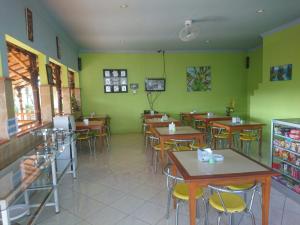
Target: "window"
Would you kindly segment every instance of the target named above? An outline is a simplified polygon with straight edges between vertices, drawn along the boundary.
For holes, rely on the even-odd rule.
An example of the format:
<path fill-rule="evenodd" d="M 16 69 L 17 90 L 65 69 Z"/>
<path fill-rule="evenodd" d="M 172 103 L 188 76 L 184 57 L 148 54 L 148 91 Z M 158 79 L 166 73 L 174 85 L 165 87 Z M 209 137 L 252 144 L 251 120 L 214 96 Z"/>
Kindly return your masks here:
<path fill-rule="evenodd" d="M 52 68 L 53 84 L 53 97 L 54 109 L 55 115 L 61 114 L 63 113 L 62 94 L 61 74 L 61 67 L 58 65 L 54 63 L 50 62 L 49 64 Z"/>
<path fill-rule="evenodd" d="M 8 55 L 8 60 L 9 76 L 12 81 L 14 100 L 15 113 L 18 120 L 19 129 L 40 123 L 41 121 L 40 102 L 39 83 L 39 77 L 37 63 L 37 57 L 36 55 L 21 48 L 8 42 L 7 41 Z"/>

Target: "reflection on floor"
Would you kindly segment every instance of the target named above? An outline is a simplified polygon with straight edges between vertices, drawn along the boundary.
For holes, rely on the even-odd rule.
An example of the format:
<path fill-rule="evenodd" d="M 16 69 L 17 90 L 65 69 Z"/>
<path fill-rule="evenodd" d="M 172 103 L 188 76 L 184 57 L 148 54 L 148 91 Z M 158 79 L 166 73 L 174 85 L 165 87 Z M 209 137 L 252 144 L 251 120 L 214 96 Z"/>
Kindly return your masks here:
<path fill-rule="evenodd" d="M 88 149 L 82 149 L 79 153 L 79 158 L 78 179 L 73 181 L 70 175 L 66 175 L 60 187 L 60 193 L 61 213 L 55 214 L 53 208 L 45 208 L 38 221 L 38 224 L 49 225 L 116 225 L 174 225 L 175 214 L 173 209 L 169 220 L 165 219 L 166 199 L 166 189 L 165 178 L 160 172 L 154 173 L 150 162 L 151 154 L 144 151 L 142 134 L 130 134 L 126 135 L 113 135 L 112 140 L 111 150 L 108 154 L 105 150 L 98 149 L 95 157 L 90 155 Z M 272 189 L 271 196 L 270 219 L 270 225 L 295 225 L 299 224 L 300 214 L 300 205 L 299 205 L 276 190 Z M 179 219 L 179 225 L 188 225 L 188 209 L 185 204 L 181 209 Z M 256 224 L 261 224 L 261 220 L 260 205 L 258 199 L 255 199 L 254 211 L 256 218 Z M 210 224 L 216 224 L 216 213 L 211 208 L 209 211 L 209 220 Z M 246 215 L 241 224 L 246 225 L 251 224 L 251 220 Z M 203 220 L 199 219 L 198 224 L 203 224 Z"/>

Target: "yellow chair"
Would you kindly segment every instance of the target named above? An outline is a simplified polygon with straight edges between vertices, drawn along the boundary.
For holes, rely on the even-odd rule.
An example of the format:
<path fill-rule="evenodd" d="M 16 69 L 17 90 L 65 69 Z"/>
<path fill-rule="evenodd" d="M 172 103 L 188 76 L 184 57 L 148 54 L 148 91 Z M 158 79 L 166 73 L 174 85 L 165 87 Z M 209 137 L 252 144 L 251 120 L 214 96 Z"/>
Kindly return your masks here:
<path fill-rule="evenodd" d="M 254 141 L 258 141 L 258 135 L 257 130 L 244 130 L 244 131 L 240 133 L 241 150 L 243 152 L 247 155 L 249 155 L 249 151 L 251 147 L 251 143 Z"/>
<path fill-rule="evenodd" d="M 207 146 L 207 144 L 197 144 L 193 143 L 195 144 L 190 144 L 190 149 L 196 151 L 200 148 L 201 149 L 208 147 Z"/>
<path fill-rule="evenodd" d="M 209 198 L 208 202 L 211 207 L 215 209 L 218 213 L 218 215 L 217 224 L 220 225 L 221 219 L 223 215 L 227 216 L 228 214 L 229 218 L 229 224 L 233 223 L 232 222 L 232 215 L 236 213 L 243 213 L 243 212 L 250 215 L 252 220 L 252 224 L 255 225 L 255 218 L 253 214 L 252 209 L 253 202 L 257 187 L 257 185 L 253 185 L 247 189 L 239 190 L 232 190 L 228 188 L 224 187 L 220 187 L 209 185 L 208 187 L 210 188 L 213 193 Z M 245 200 L 238 194 L 242 194 L 247 193 L 250 192 L 251 194 L 251 201 L 247 204 Z M 240 224 L 240 223 L 243 218 L 243 216 L 242 215 L 238 224 Z"/>
<path fill-rule="evenodd" d="M 223 128 L 217 127 L 213 127 L 213 125 L 210 129 L 211 133 L 211 141 L 210 146 L 214 148 L 212 149 L 217 149 L 217 143 L 218 141 L 221 146 L 221 148 L 225 148 L 225 145 L 228 141 L 229 136 L 228 133 L 225 133 L 225 129 Z"/>
<path fill-rule="evenodd" d="M 103 129 L 91 129 L 90 131 L 90 135 L 93 141 L 94 145 L 94 151 L 96 151 L 96 142 L 98 138 L 101 138 L 103 142 L 103 144 L 105 140 L 106 144 L 107 151 L 109 151 L 110 145 L 110 140 L 108 132 L 108 127 L 106 126 L 104 126 Z"/>
<path fill-rule="evenodd" d="M 176 211 L 175 224 L 178 225 L 178 220 L 180 205 L 182 203 L 189 200 L 189 194 L 188 185 L 185 183 L 183 183 L 184 181 L 182 177 L 175 176 L 171 174 L 171 166 L 169 163 L 164 169 L 163 173 L 166 175 L 167 179 L 167 191 L 168 189 L 167 208 L 166 216 L 167 220 L 169 217 L 169 213 L 171 202 L 172 195 L 176 202 Z M 204 189 L 199 187 L 196 191 L 196 200 L 197 200 L 201 199 L 204 207 L 205 214 L 204 218 L 206 222 L 207 217 L 206 202 L 204 196 Z M 198 204 L 197 205 L 198 211 L 200 208 Z"/>
<path fill-rule="evenodd" d="M 161 147 L 159 142 L 159 138 L 158 138 L 154 136 L 149 136 L 150 143 L 152 150 L 152 166 L 154 163 L 154 169 L 155 173 L 157 172 L 157 168 L 158 162 L 159 154 L 161 150 Z M 168 145 L 170 144 L 165 143 L 164 146 L 164 150 L 165 152 L 172 149 L 172 146 Z"/>
<path fill-rule="evenodd" d="M 190 139 L 189 140 L 181 139 L 176 139 L 178 140 L 173 139 L 173 141 L 175 144 L 174 150 L 177 151 L 187 151 L 191 150 L 190 144 L 191 145 L 195 144 L 194 143 L 194 140 Z"/>
<path fill-rule="evenodd" d="M 75 132 L 76 136 L 76 140 L 77 144 L 79 141 L 79 149 L 81 149 L 81 143 L 84 142 L 88 142 L 90 153 L 91 154 L 92 154 L 91 143 L 92 136 L 91 138 L 89 129 L 82 129 L 80 130 L 76 130 Z"/>

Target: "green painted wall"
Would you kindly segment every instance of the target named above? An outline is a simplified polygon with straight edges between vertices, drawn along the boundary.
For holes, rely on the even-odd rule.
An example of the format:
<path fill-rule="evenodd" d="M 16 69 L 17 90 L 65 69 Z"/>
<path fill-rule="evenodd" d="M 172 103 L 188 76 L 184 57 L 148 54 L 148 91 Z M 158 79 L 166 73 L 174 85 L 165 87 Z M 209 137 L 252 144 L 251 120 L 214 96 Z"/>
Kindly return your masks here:
<path fill-rule="evenodd" d="M 281 31 L 264 37 L 263 43 L 262 76 L 262 82 L 254 92 L 253 96 L 250 96 L 250 117 L 255 120 L 261 121 L 267 124 L 266 129 L 264 129 L 264 141 L 265 139 L 264 148 L 265 154 L 268 155 L 270 150 L 269 142 L 270 138 L 270 129 L 271 119 L 278 118 L 287 118 L 300 117 L 300 106 L 299 102 L 300 92 L 300 59 L 300 45 L 299 41 L 300 31 L 300 25 L 297 25 Z M 270 66 L 281 65 L 284 64 L 293 64 L 292 81 L 277 81 L 271 82 L 269 80 Z"/>
<path fill-rule="evenodd" d="M 166 71 L 167 75 L 166 88 L 166 92 L 162 93 L 154 107 L 156 110 L 169 113 L 173 116 L 178 117 L 179 112 L 196 110 L 199 111 L 210 111 L 224 114 L 226 106 L 233 97 L 236 102 L 236 114 L 245 117 L 247 105 L 246 98 L 246 79 L 245 58 L 246 54 L 242 52 L 211 52 L 209 53 L 170 53 L 166 54 Z M 83 69 L 80 73 L 80 79 L 83 113 L 88 114 L 95 111 L 97 114 L 108 113 L 112 118 L 112 129 L 114 133 L 137 132 L 141 131 L 140 115 L 144 109 L 149 109 L 146 96 L 144 89 L 144 79 L 147 77 L 162 77 L 162 58 L 161 54 L 152 54 L 148 53 L 140 54 L 96 53 L 84 53 L 80 55 Z M 103 79 L 102 70 L 105 68 L 124 68 L 128 70 L 128 83 L 138 83 L 140 87 L 136 95 L 131 92 L 122 94 L 104 94 L 103 87 Z M 210 65 L 212 69 L 212 92 L 197 92 L 191 93 L 186 91 L 186 77 L 185 72 L 187 66 L 200 66 L 203 65 Z"/>
<path fill-rule="evenodd" d="M 258 89 L 258 85 L 262 82 L 262 47 L 258 48 L 257 48 L 248 52 L 247 56 L 248 56 L 250 60 L 250 64 L 248 69 L 247 70 L 247 114 L 249 118 L 250 116 L 250 100 L 251 96 L 253 96 L 256 89 Z"/>

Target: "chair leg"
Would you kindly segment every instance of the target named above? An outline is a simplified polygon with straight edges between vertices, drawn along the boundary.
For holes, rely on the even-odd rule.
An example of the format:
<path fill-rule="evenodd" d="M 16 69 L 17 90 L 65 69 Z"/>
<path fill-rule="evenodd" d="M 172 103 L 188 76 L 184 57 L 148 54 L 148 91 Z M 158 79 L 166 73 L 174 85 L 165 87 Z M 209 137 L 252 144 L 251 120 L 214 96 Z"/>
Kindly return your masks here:
<path fill-rule="evenodd" d="M 254 215 L 252 211 L 249 211 L 250 217 L 251 215 L 252 225 L 256 225 L 255 220 L 255 219 Z"/>
<path fill-rule="evenodd" d="M 229 216 L 229 224 L 232 225 L 233 225 L 233 219 L 234 221 L 233 216 L 233 214 L 230 213 Z"/>
<path fill-rule="evenodd" d="M 107 151 L 109 151 L 110 147 L 110 140 L 108 135 L 106 135 L 106 141 Z"/>
<path fill-rule="evenodd" d="M 88 140 L 89 150 L 90 150 L 90 154 L 92 154 L 92 152 L 90 140 Z"/>
<path fill-rule="evenodd" d="M 176 214 L 175 221 L 175 225 L 178 225 L 179 211 L 179 207 L 180 201 L 177 201 L 176 206 Z"/>
<path fill-rule="evenodd" d="M 155 150 L 155 155 L 154 168 L 155 174 L 157 171 L 158 157 L 158 152 L 156 151 Z"/>
<path fill-rule="evenodd" d="M 218 213 L 217 224 L 218 225 L 220 225 L 221 219 L 221 213 Z"/>
<path fill-rule="evenodd" d="M 167 200 L 167 204 L 166 219 L 170 218 L 169 217 L 170 207 L 171 203 L 172 193 L 170 189 L 168 192 Z"/>

